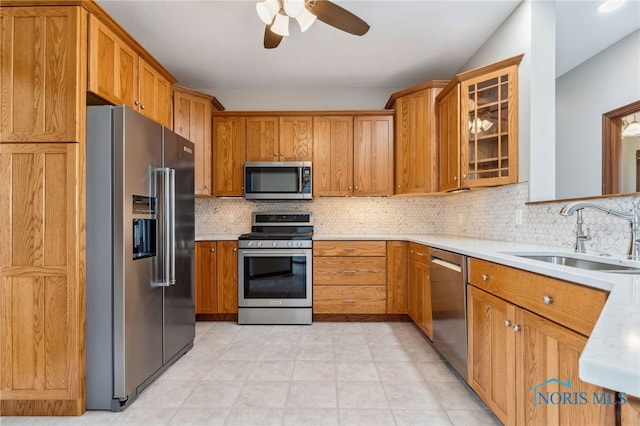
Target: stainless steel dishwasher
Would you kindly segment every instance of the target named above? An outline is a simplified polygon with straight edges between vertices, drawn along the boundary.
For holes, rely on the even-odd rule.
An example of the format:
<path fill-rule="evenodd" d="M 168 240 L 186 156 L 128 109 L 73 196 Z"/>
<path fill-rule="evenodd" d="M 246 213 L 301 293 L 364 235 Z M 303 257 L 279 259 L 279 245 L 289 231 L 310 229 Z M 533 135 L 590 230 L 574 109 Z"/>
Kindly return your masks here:
<path fill-rule="evenodd" d="M 466 257 L 455 253 L 431 248 L 430 255 L 431 292 L 433 325 L 433 345 L 466 382 L 467 380 L 467 333 L 466 310 L 466 284 L 467 278 Z"/>

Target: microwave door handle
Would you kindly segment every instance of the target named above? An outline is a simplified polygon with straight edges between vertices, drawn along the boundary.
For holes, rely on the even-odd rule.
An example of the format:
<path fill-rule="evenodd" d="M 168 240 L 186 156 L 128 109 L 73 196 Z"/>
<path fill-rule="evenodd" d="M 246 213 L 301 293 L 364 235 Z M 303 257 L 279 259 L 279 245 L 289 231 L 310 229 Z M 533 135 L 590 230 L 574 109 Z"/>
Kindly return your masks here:
<path fill-rule="evenodd" d="M 304 168 L 302 167 L 301 166 L 298 170 L 298 193 L 302 193 L 303 189 L 303 180 Z"/>

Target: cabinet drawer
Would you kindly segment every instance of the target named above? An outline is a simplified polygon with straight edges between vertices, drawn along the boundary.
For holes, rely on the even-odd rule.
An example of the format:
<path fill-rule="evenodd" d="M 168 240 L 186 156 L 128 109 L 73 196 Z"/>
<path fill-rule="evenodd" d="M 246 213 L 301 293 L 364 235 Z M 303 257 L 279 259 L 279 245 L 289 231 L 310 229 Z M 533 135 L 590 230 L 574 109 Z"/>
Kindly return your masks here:
<path fill-rule="evenodd" d="M 317 257 L 313 259 L 313 281 L 314 285 L 346 285 L 353 284 L 386 285 L 386 259 L 382 257 Z"/>
<path fill-rule="evenodd" d="M 524 308 L 581 333 L 585 336 L 589 336 L 600 314 L 608 295 L 607 292 L 536 274 L 476 259 L 469 259 L 469 283 Z"/>
<path fill-rule="evenodd" d="M 386 256 L 386 241 L 315 241 L 313 245 L 313 256 L 361 256 L 382 257 Z"/>
<path fill-rule="evenodd" d="M 382 314 L 386 313 L 386 288 L 383 286 L 314 286 L 313 293 L 313 313 L 359 313 Z"/>
<path fill-rule="evenodd" d="M 419 244 L 413 243 L 409 243 L 409 257 L 411 261 L 418 261 L 423 262 L 429 264 L 430 259 L 429 256 L 429 247 Z"/>

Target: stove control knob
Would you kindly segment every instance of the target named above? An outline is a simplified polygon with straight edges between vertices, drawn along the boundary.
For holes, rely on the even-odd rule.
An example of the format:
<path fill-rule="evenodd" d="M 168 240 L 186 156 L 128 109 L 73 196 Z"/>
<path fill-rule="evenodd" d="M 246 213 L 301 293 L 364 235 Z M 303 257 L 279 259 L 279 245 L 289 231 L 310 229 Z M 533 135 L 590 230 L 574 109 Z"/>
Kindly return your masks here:
<path fill-rule="evenodd" d="M 253 247 L 254 243 L 254 242 L 251 241 L 247 243 L 248 248 L 249 247 Z"/>
<path fill-rule="evenodd" d="M 261 247 L 262 246 L 262 242 L 260 241 L 258 241 L 257 244 L 258 247 Z"/>
<path fill-rule="evenodd" d="M 297 243 L 298 247 L 302 247 L 303 245 L 304 244 L 300 241 Z"/>
<path fill-rule="evenodd" d="M 277 247 L 278 244 L 277 241 L 274 241 L 272 244 L 273 247 Z"/>
<path fill-rule="evenodd" d="M 293 247 L 294 243 L 293 241 L 288 241 L 287 244 L 288 247 Z"/>

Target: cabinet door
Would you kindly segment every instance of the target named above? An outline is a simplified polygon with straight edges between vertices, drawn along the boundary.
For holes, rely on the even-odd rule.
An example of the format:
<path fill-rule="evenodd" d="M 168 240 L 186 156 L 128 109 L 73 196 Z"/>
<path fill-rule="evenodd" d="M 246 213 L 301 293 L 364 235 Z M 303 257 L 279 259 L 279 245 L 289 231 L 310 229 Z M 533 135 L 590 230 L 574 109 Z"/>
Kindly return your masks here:
<path fill-rule="evenodd" d="M 124 104 L 137 110 L 138 92 L 138 55 L 94 15 L 89 16 L 89 40 L 88 61 L 89 65 L 88 82 L 88 90 L 115 105 Z"/>
<path fill-rule="evenodd" d="M 387 313 L 392 314 L 407 314 L 407 292 L 408 270 L 407 266 L 408 258 L 408 243 L 401 241 L 387 241 Z"/>
<path fill-rule="evenodd" d="M 458 188 L 461 184 L 460 171 L 460 89 L 458 84 L 438 102 L 437 107 L 438 111 L 437 115 L 438 125 L 439 182 L 438 191 L 446 191 Z"/>
<path fill-rule="evenodd" d="M 141 113 L 166 127 L 171 128 L 171 100 L 170 85 L 168 81 L 150 65 L 140 57 L 138 61 L 139 93 L 139 102 L 138 109 Z"/>
<path fill-rule="evenodd" d="M 313 174 L 313 188 L 314 196 L 346 196 L 353 195 L 353 117 L 314 117 L 313 136 L 314 141 L 313 152 L 314 163 Z"/>
<path fill-rule="evenodd" d="M 282 161 L 313 161 L 313 122 L 312 117 L 306 116 L 295 116 L 293 117 L 280 117 L 279 121 L 280 127 L 280 159 Z"/>
<path fill-rule="evenodd" d="M 212 104 L 209 98 L 197 96 L 178 90 L 174 90 L 173 102 L 174 106 L 174 131 L 194 143 L 194 167 L 195 195 L 212 196 L 212 178 L 211 174 L 212 162 L 212 125 L 211 120 Z"/>
<path fill-rule="evenodd" d="M 79 143 L 31 144 L 0 144 L 0 240 L 2 245 L 0 249 L 0 339 L 1 345 L 0 384 L 2 415 L 13 416 L 25 415 L 62 416 L 80 415 L 85 411 L 84 388 L 85 352 L 85 281 L 83 263 L 85 234 L 83 148 Z"/>
<path fill-rule="evenodd" d="M 416 295 L 417 303 L 416 310 L 417 324 L 430 339 L 433 340 L 432 323 L 431 291 L 430 278 L 430 268 L 428 263 L 417 261 L 414 264 L 416 279 Z"/>
<path fill-rule="evenodd" d="M 461 119 L 464 125 L 461 126 L 461 172 L 464 186 L 487 186 L 500 185 L 518 182 L 518 152 L 517 73 L 517 66 L 514 65 L 501 70 L 461 82 Z"/>
<path fill-rule="evenodd" d="M 280 152 L 279 143 L 279 124 L 278 117 L 248 117 L 246 120 L 246 161 L 283 161 L 284 154 Z"/>
<path fill-rule="evenodd" d="M 208 314 L 217 313 L 217 290 L 216 286 L 217 268 L 216 241 L 205 241 L 201 242 L 197 242 L 195 246 L 195 289 L 195 314 Z"/>
<path fill-rule="evenodd" d="M 468 355 L 468 382 L 471 388 L 478 394 L 497 417 L 506 425 L 514 425 L 516 420 L 515 375 L 515 334 L 512 328 L 515 323 L 515 306 L 472 286 L 467 286 Z"/>
<path fill-rule="evenodd" d="M 246 119 L 243 117 L 214 117 L 213 122 L 214 127 L 213 134 L 214 168 L 214 196 L 243 196 L 243 191 L 245 151 L 245 127 Z"/>
<path fill-rule="evenodd" d="M 85 87 L 86 83 L 86 13 L 82 7 L 1 7 L 0 12 L 2 34 L 0 38 L 1 55 L 0 90 L 2 101 L 2 113 L 0 117 L 0 142 L 81 142 L 85 140 L 84 122 L 86 99 Z"/>
<path fill-rule="evenodd" d="M 238 255 L 237 251 L 238 245 L 237 241 L 217 241 L 217 248 L 218 253 L 217 264 L 217 285 L 218 313 L 238 313 Z"/>
<path fill-rule="evenodd" d="M 378 196 L 393 195 L 393 120 L 391 116 L 383 117 L 354 117 L 354 164 L 353 168 L 354 184 L 354 195 L 369 196 Z"/>
<path fill-rule="evenodd" d="M 437 159 L 436 150 L 435 117 L 434 109 L 435 95 L 440 89 L 427 89 L 401 98 L 396 101 L 396 128 L 395 163 L 395 194 L 420 193 L 434 192 L 437 176 L 436 163 Z"/>
<path fill-rule="evenodd" d="M 418 277 L 418 273 L 416 265 L 417 261 L 414 260 L 411 255 L 414 250 L 409 245 L 408 275 L 407 294 L 407 311 L 410 318 L 416 323 L 418 322 L 417 310 L 418 302 L 418 291 L 417 287 Z"/>
<path fill-rule="evenodd" d="M 615 405 L 594 403 L 593 394 L 601 396 L 605 393 L 604 389 L 584 382 L 579 379 L 579 357 L 586 344 L 587 338 L 555 323 L 521 309 L 517 309 L 516 323 L 521 328 L 516 334 L 516 358 L 518 365 L 516 372 L 516 387 L 517 425 L 545 425 L 549 424 L 566 425 L 615 425 Z M 546 403 L 544 397 L 554 393 L 561 395 L 566 392 L 574 397 L 574 403 Z M 587 401 L 580 399 L 575 395 L 583 395 Z M 608 398 L 611 403 L 614 398 Z"/>

